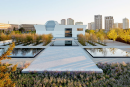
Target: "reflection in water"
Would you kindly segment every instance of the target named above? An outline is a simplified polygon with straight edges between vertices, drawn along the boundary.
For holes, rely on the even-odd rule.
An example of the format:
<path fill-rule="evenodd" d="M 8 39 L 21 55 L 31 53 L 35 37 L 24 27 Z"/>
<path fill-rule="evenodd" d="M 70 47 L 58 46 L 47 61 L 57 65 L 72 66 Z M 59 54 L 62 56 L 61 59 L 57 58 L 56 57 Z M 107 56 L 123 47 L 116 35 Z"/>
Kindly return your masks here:
<path fill-rule="evenodd" d="M 36 54 L 42 50 L 42 48 L 15 48 L 12 52 L 13 57 L 15 54 L 15 56 L 20 55 L 24 56 L 28 55 L 32 56 L 30 55 L 35 55 Z"/>
<path fill-rule="evenodd" d="M 40 52 L 40 51 L 44 49 L 42 48 L 14 48 L 10 56 L 11 57 L 19 57 L 17 56 L 23 57 L 28 56 L 26 57 L 30 56 L 34 56 Z M 0 56 L 6 52 L 8 50 L 5 48 L 0 48 Z"/>
<path fill-rule="evenodd" d="M 116 48 L 84 48 L 94 57 L 130 57 L 130 53 L 120 49 Z"/>
<path fill-rule="evenodd" d="M 110 52 L 112 52 L 114 55 L 115 53 L 117 49 L 118 48 L 109 48 Z"/>

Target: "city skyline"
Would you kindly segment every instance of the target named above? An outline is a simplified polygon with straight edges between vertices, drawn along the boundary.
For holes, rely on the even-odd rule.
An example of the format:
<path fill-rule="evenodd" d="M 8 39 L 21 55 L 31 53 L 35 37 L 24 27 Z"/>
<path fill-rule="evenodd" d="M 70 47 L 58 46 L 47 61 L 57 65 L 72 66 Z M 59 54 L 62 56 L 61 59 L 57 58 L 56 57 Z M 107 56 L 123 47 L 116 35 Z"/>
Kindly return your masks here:
<path fill-rule="evenodd" d="M 113 0 L 115 1 L 109 0 L 102 1 L 104 0 L 97 1 L 91 0 L 92 1 L 80 0 L 63 0 L 65 1 L 57 0 L 53 1 L 33 0 L 27 0 L 29 1 L 24 0 L 20 1 L 14 0 L 9 1 L 7 0 L 3 0 L 5 1 L 1 1 L 0 6 L 1 13 L 0 16 L 1 18 L 0 23 L 8 23 L 9 20 L 9 24 L 44 24 L 49 20 L 54 20 L 60 23 L 61 19 L 66 19 L 70 18 L 74 19 L 74 23 L 77 22 L 83 22 L 84 25 L 88 25 L 88 23 L 93 22 L 94 22 L 94 15 L 102 15 L 102 27 L 104 30 L 104 17 L 107 16 L 113 16 L 114 20 L 114 23 L 122 23 L 124 18 L 126 17 L 126 18 L 130 19 L 129 14 L 130 16 L 129 7 L 129 0 L 119 0 L 121 1 Z"/>

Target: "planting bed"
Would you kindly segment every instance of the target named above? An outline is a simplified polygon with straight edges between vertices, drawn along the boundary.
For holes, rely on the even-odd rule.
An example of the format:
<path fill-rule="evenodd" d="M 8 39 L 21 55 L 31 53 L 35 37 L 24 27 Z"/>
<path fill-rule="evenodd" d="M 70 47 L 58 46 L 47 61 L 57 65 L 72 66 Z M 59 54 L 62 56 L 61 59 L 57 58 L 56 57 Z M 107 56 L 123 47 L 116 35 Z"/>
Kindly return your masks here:
<path fill-rule="evenodd" d="M 103 73 L 95 73 L 77 72 L 47 72 L 47 71 L 41 74 L 35 73 L 31 73 L 25 74 L 21 73 L 22 71 L 22 69 L 18 68 L 17 69 L 15 72 L 11 73 L 10 78 L 15 82 L 16 86 L 17 87 L 51 87 L 56 86 L 61 87 L 59 86 L 68 87 L 101 87 L 129 87 L 130 85 L 130 77 L 129 79 L 130 73 L 130 63 L 120 63 L 122 64 L 117 63 L 107 64 L 108 63 L 101 64 L 103 63 L 98 63 L 97 66 L 103 70 Z"/>

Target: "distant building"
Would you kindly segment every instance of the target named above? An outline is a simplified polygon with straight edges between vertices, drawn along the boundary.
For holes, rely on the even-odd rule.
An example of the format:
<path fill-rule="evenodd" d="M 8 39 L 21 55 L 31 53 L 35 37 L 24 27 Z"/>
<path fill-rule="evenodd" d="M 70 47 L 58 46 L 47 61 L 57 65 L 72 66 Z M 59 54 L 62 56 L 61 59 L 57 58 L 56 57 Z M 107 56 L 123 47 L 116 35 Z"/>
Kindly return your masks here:
<path fill-rule="evenodd" d="M 74 20 L 70 18 L 68 18 L 67 21 L 67 25 L 74 25 Z"/>
<path fill-rule="evenodd" d="M 113 28 L 118 28 L 123 29 L 123 23 L 114 23 L 113 26 Z"/>
<path fill-rule="evenodd" d="M 123 20 L 123 29 L 129 29 L 129 19 L 125 18 Z"/>
<path fill-rule="evenodd" d="M 83 22 L 76 22 L 75 25 L 83 25 Z"/>
<path fill-rule="evenodd" d="M 93 22 L 91 22 L 91 29 L 94 30 L 95 30 L 95 23 Z"/>
<path fill-rule="evenodd" d="M 62 19 L 61 21 L 61 25 L 66 25 L 66 19 Z"/>
<path fill-rule="evenodd" d="M 89 23 L 88 24 L 88 29 L 90 30 L 92 30 L 90 29 L 95 30 L 95 23 L 93 22 Z"/>
<path fill-rule="evenodd" d="M 102 15 L 95 15 L 94 17 L 95 29 L 95 30 L 98 29 L 102 29 Z"/>
<path fill-rule="evenodd" d="M 118 23 L 118 28 L 123 29 L 123 23 Z"/>
<path fill-rule="evenodd" d="M 91 23 L 88 23 L 88 28 L 89 30 L 93 28 L 91 28 Z"/>
<path fill-rule="evenodd" d="M 105 31 L 109 31 L 112 27 L 113 29 L 114 20 L 112 16 L 109 16 L 105 17 Z"/>
<path fill-rule="evenodd" d="M 34 24 L 22 24 L 21 23 L 20 28 L 22 27 L 26 30 L 24 31 L 35 31 L 35 29 Z"/>
<path fill-rule="evenodd" d="M 14 29 L 17 30 L 19 29 L 19 25 L 17 24 L 10 24 L 12 29 L 16 28 Z"/>
<path fill-rule="evenodd" d="M 12 31 L 13 30 L 10 24 L 0 23 L 0 30 L 8 31 Z"/>

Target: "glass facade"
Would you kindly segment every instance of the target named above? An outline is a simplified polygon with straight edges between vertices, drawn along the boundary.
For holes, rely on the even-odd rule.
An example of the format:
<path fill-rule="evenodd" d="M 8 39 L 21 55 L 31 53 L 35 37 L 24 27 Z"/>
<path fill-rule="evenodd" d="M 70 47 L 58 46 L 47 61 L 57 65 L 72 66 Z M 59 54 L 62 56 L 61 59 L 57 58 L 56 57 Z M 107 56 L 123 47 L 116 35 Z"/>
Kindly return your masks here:
<path fill-rule="evenodd" d="M 55 21 L 49 21 L 45 24 L 46 30 L 47 31 L 54 31 L 55 25 L 59 24 Z"/>

